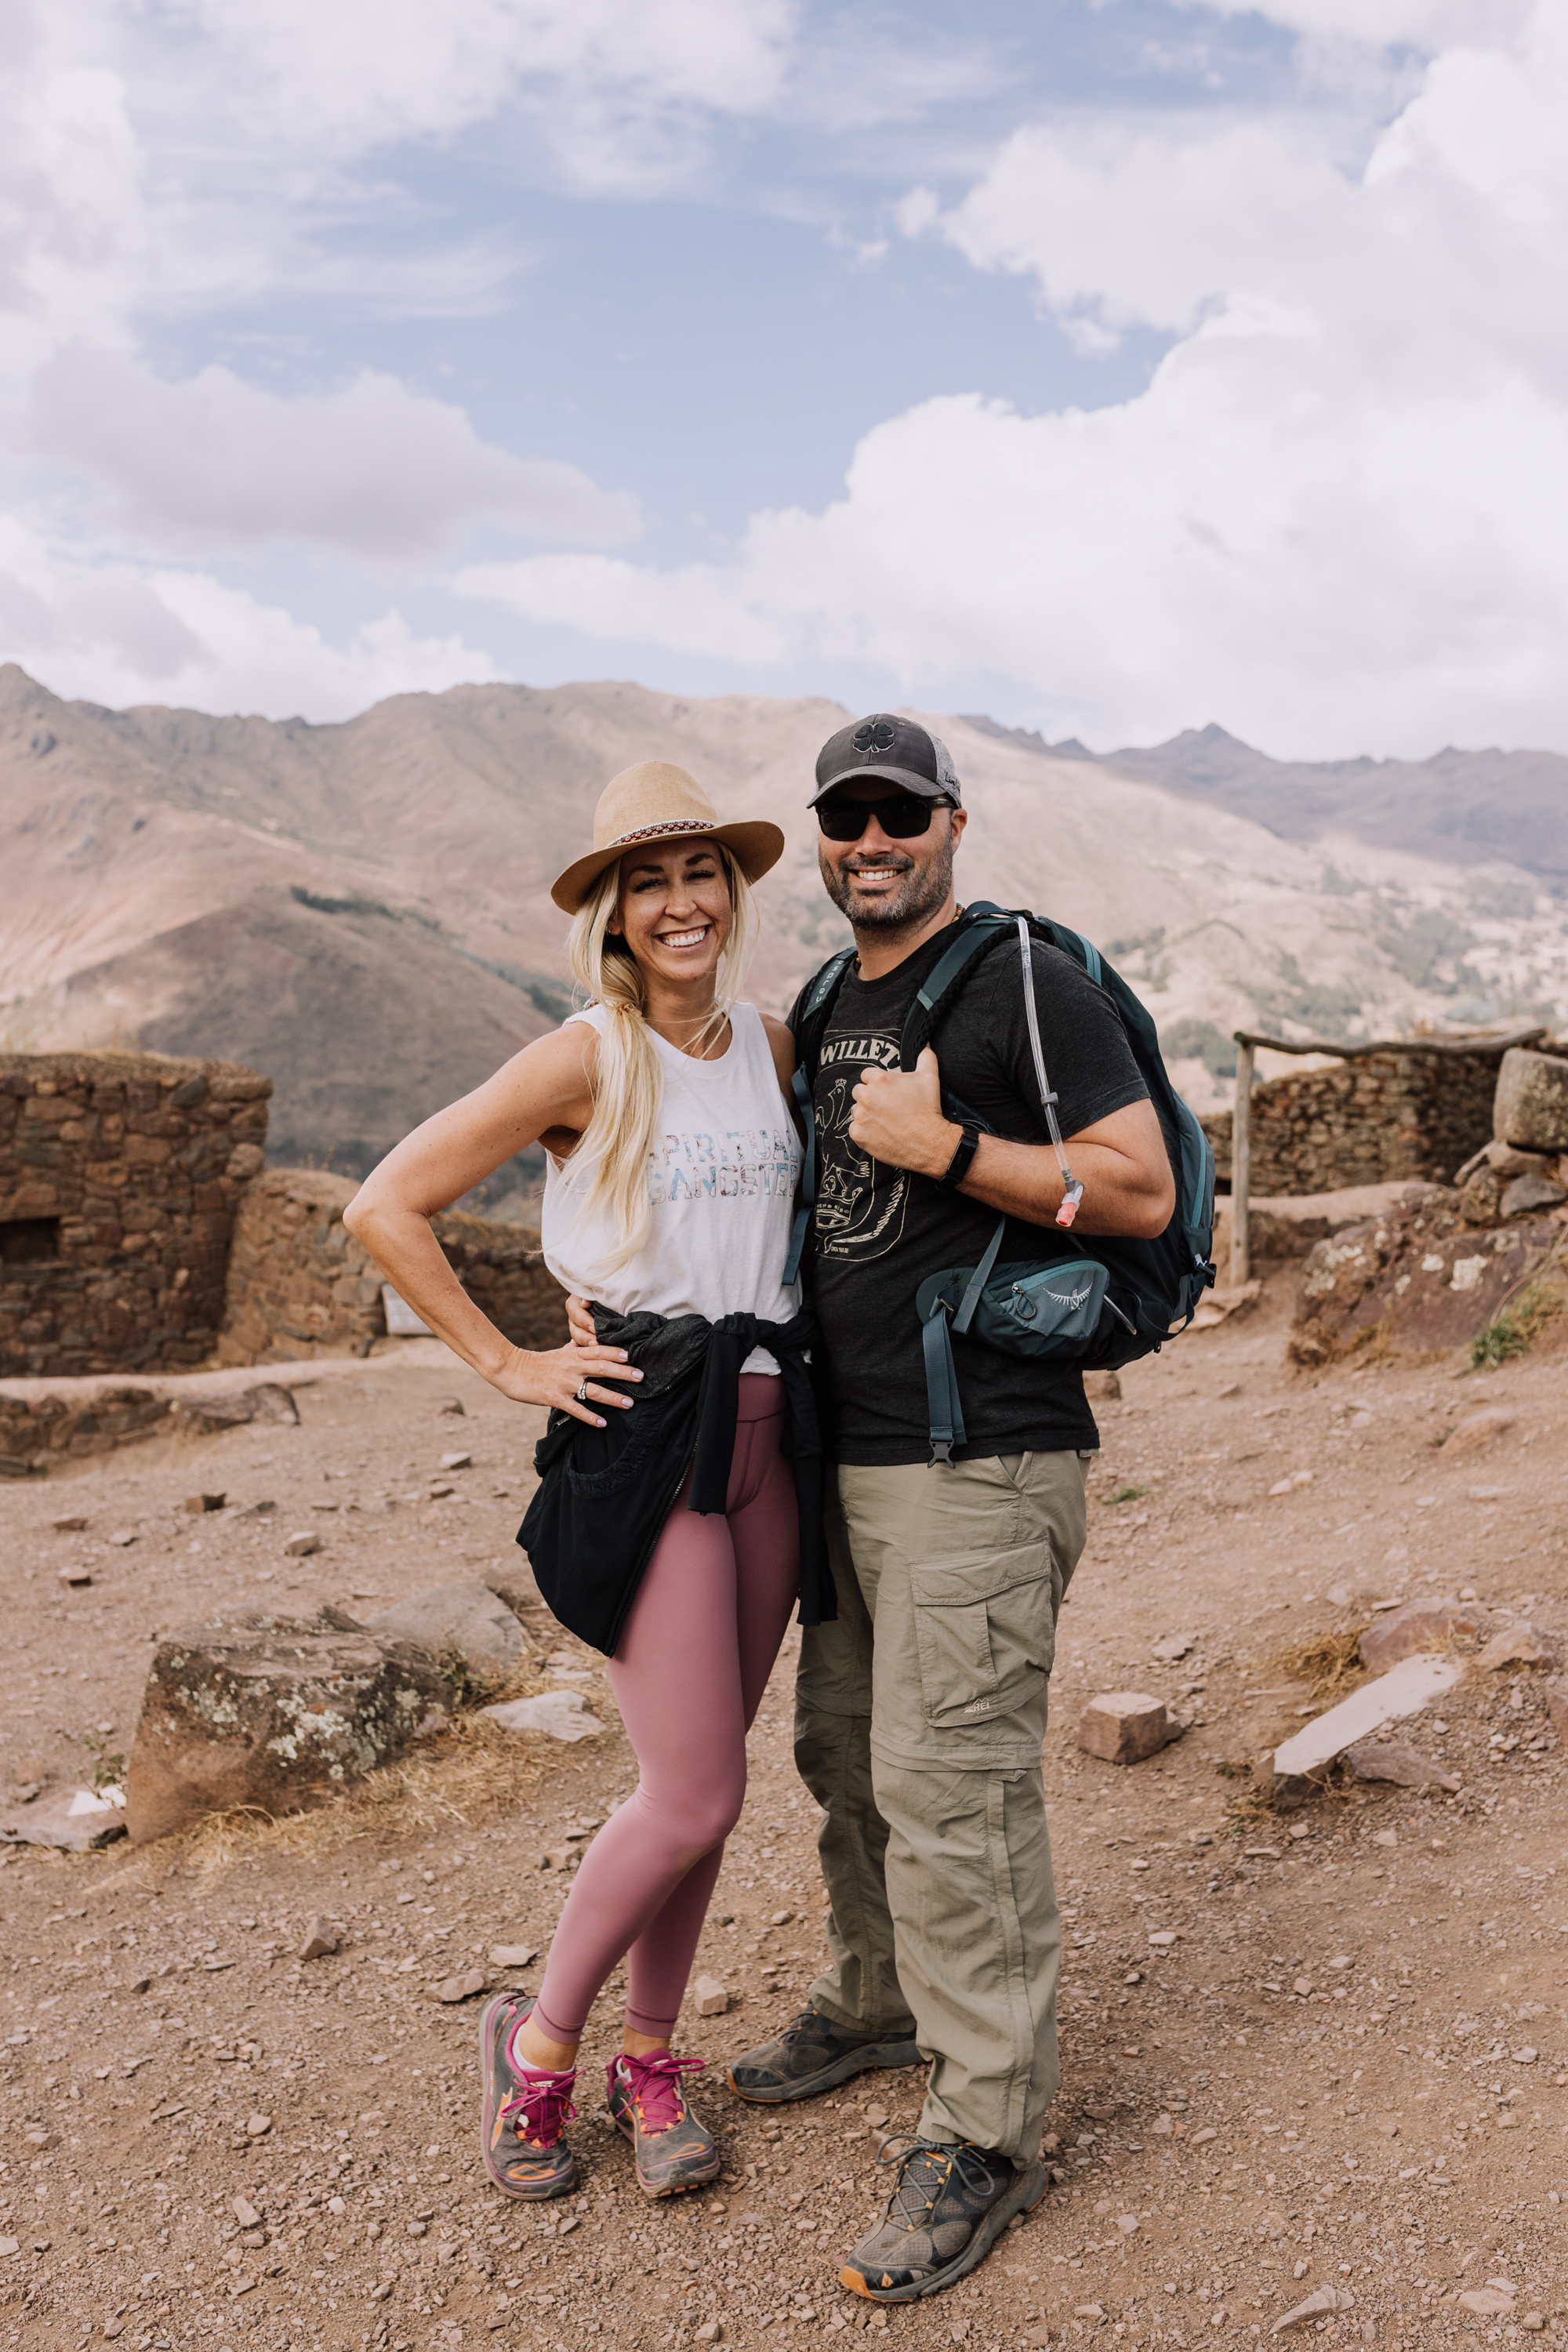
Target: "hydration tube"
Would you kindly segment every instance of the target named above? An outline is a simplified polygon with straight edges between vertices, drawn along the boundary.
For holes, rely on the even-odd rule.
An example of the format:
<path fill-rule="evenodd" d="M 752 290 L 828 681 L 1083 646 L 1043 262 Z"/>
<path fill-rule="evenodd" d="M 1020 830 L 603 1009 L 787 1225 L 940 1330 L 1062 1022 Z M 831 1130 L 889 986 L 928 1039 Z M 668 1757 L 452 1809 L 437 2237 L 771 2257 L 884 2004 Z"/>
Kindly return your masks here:
<path fill-rule="evenodd" d="M 1032 950 L 1026 918 L 1021 915 L 1016 918 L 1023 969 L 1024 996 L 1031 1047 L 1043 1107 L 1053 1148 L 1064 1183 L 1064 1197 L 1054 1220 L 1058 1227 L 1071 1228 L 1085 1192 L 1082 1182 L 1074 1178 L 1068 1163 L 1056 1110 L 1058 1097 L 1049 1086 L 1043 1055 L 1033 983 Z"/>

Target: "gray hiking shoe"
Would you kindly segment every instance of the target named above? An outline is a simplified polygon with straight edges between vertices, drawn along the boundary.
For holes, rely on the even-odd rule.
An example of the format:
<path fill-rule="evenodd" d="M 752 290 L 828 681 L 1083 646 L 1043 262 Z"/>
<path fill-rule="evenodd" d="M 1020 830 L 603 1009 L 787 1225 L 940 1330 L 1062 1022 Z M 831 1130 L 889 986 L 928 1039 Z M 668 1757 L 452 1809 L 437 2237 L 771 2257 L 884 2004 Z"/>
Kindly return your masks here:
<path fill-rule="evenodd" d="M 779 2104 L 808 2099 L 862 2072 L 920 2064 L 922 2055 L 914 2039 L 886 2040 L 846 2028 L 809 2007 L 774 2039 L 746 2053 L 729 2069 L 726 2080 L 740 2097 L 758 2104 Z"/>
<path fill-rule="evenodd" d="M 637 2183 L 648 2198 L 661 2198 L 705 2185 L 718 2177 L 722 2161 L 710 2131 L 687 2103 L 681 2075 L 702 2068 L 701 2060 L 677 2059 L 666 2051 L 640 2058 L 620 2054 L 606 2066 L 608 2112 L 617 2129 L 632 2143 Z"/>
<path fill-rule="evenodd" d="M 520 2074 L 510 2060 L 510 2038 L 532 2009 L 531 1998 L 512 1992 L 489 2000 L 479 2021 L 479 2053 L 483 2087 L 481 2152 L 487 2173 L 498 2188 L 524 2201 L 548 2200 L 569 2194 L 578 2182 L 577 2164 L 564 2136 L 564 2119 L 574 2112 L 570 2102 L 575 2072 Z"/>
<path fill-rule="evenodd" d="M 841 2285 L 876 2303 L 901 2303 L 942 2292 L 974 2270 L 1015 2216 L 1031 2210 L 1047 2192 L 1047 2176 L 1040 2162 L 1016 2170 L 1009 2158 L 965 2143 L 942 2144 L 910 2138 L 896 2155 L 888 2142 L 878 2161 L 898 2163 L 900 2177 L 881 2222 L 857 2248 L 838 2273 Z"/>

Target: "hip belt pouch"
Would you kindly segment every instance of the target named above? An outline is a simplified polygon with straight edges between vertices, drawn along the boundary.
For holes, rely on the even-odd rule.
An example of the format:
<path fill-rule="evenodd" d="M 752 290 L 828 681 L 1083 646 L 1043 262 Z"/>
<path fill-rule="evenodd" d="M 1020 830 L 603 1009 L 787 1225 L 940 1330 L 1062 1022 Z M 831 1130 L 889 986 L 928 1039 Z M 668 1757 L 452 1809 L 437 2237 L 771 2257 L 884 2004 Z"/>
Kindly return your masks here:
<path fill-rule="evenodd" d="M 1110 1272 L 1099 1260 L 1086 1258 L 995 1264 L 1005 1220 L 1000 1222 L 979 1266 L 951 1269 L 930 1277 L 916 1291 L 917 1313 L 922 1328 L 932 1464 L 952 1462 L 952 1445 L 966 1442 L 952 1345 L 953 1332 L 1016 1356 L 1079 1361 L 1095 1350 L 1104 1325 L 1127 1321 L 1109 1297 Z"/>

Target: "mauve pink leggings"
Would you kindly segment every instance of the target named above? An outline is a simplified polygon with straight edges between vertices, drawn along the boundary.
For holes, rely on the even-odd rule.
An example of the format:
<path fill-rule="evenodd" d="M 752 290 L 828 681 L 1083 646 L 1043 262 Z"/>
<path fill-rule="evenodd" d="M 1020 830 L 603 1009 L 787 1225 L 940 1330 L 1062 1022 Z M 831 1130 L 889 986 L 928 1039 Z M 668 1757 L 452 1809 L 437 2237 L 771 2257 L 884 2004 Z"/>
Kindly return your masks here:
<path fill-rule="evenodd" d="M 787 1625 L 798 1582 L 798 1523 L 792 1471 L 781 1450 L 783 1384 L 775 1375 L 742 1375 L 736 1443 L 724 1516 L 693 1514 L 682 1491 L 654 1550 L 607 1674 L 639 1764 L 639 1786 L 597 1835 L 584 1856 L 555 1932 L 533 2016 L 542 2032 L 564 2044 L 579 2041 L 591 2006 L 617 1961 L 629 1953 L 626 2023 L 641 2034 L 668 2036 L 673 2030 L 729 1832 L 741 1814 L 746 1782 L 745 1741 Z"/>

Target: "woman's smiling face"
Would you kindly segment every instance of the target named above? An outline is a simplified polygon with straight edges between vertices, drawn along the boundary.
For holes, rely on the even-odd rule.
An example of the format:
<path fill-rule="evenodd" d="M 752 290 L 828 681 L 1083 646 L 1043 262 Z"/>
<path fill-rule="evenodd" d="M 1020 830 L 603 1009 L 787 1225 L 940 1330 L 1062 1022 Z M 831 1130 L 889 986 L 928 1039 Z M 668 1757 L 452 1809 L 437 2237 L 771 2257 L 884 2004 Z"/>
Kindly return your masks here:
<path fill-rule="evenodd" d="M 683 983 L 712 978 L 731 929 L 732 910 L 727 877 L 716 845 L 710 841 L 678 841 L 662 847 L 653 845 L 628 853 L 621 861 L 617 905 L 608 929 L 622 936 L 638 965 L 668 981 Z"/>

